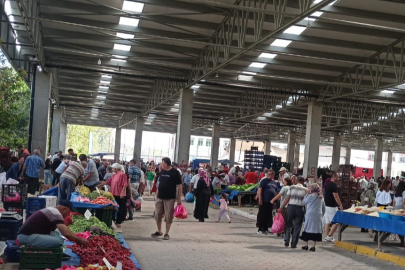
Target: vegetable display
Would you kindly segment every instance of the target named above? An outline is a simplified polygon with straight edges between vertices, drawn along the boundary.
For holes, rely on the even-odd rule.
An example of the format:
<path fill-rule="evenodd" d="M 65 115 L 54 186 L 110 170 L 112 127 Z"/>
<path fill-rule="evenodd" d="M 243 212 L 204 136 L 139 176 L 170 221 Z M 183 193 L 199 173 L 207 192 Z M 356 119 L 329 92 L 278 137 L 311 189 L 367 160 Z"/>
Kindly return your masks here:
<path fill-rule="evenodd" d="M 91 192 L 93 193 L 86 194 L 88 195 L 83 194 L 81 195 L 88 197 L 90 201 L 94 201 L 92 200 L 96 199 L 101 196 L 106 198 L 110 200 L 114 200 L 114 197 L 111 192 L 107 192 L 102 190 L 100 190 L 100 194 L 96 191 Z"/>
<path fill-rule="evenodd" d="M 112 204 L 116 206 L 118 206 L 117 204 L 106 198 L 102 196 L 100 196 L 98 197 L 90 202 L 90 203 L 95 204 L 103 205 Z"/>
<path fill-rule="evenodd" d="M 117 237 L 117 234 L 103 222 L 100 221 L 97 217 L 93 216 L 89 218 L 89 220 L 82 216 L 76 215 L 75 215 L 71 217 L 73 222 L 69 227 L 70 230 L 74 233 L 78 233 L 90 230 L 92 226 L 98 227 L 100 229 L 106 233 L 110 234 L 115 236 L 113 237 Z"/>
<path fill-rule="evenodd" d="M 90 189 L 87 187 L 83 185 L 82 185 L 79 190 L 79 193 L 83 195 L 84 196 L 88 196 L 90 193 Z"/>
<path fill-rule="evenodd" d="M 123 265 L 122 270 L 132 270 L 136 269 L 135 265 L 129 257 L 131 253 L 128 249 L 123 247 L 117 240 L 111 237 L 107 236 L 95 236 L 89 239 L 89 247 L 83 247 L 77 244 L 68 247 L 73 251 L 81 257 L 81 267 L 88 266 L 88 265 L 97 264 L 101 266 L 105 265 L 103 260 L 104 256 L 113 266 L 117 264 L 119 260 Z"/>
<path fill-rule="evenodd" d="M 229 191 L 230 190 L 243 191 L 250 191 L 258 187 L 259 185 L 259 183 L 255 184 L 251 184 L 241 185 L 234 185 L 228 186 Z"/>

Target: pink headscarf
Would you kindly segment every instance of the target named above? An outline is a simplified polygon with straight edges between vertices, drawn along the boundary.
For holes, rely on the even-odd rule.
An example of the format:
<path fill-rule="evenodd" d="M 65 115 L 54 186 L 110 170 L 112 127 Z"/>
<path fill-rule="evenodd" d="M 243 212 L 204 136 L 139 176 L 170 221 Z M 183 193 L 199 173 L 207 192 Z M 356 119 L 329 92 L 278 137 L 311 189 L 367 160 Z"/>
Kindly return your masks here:
<path fill-rule="evenodd" d="M 209 182 L 210 184 L 209 178 L 205 170 L 199 170 L 199 172 L 198 173 L 200 178 L 203 178 L 209 188 Z"/>

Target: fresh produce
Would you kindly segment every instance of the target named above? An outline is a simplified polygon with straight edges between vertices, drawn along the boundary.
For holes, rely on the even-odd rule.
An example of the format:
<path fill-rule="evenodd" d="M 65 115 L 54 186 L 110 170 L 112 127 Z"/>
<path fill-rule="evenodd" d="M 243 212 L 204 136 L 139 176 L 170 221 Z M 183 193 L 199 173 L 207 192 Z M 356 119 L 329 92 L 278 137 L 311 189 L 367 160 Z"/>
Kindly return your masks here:
<path fill-rule="evenodd" d="M 259 183 L 255 184 L 251 184 L 241 185 L 234 185 L 228 186 L 229 191 L 230 190 L 245 191 L 250 191 L 259 186 Z"/>
<path fill-rule="evenodd" d="M 94 191 L 91 193 L 85 196 L 88 197 L 90 201 L 91 201 L 99 197 L 100 196 L 104 197 L 110 200 L 114 200 L 114 197 L 111 192 L 106 192 L 102 190 L 100 190 L 100 194 L 96 191 Z"/>
<path fill-rule="evenodd" d="M 73 251 L 81 257 L 81 267 L 88 266 L 88 269 L 93 269 L 89 265 L 97 264 L 101 266 L 105 265 L 103 260 L 104 256 L 113 266 L 117 264 L 119 260 L 123 265 L 122 270 L 132 270 L 136 269 L 134 264 L 129 257 L 131 253 L 128 249 L 123 247 L 117 240 L 111 237 L 107 236 L 96 236 L 89 239 L 89 247 L 83 247 L 77 244 L 68 247 Z"/>
<path fill-rule="evenodd" d="M 110 234 L 115 236 L 113 237 L 117 237 L 117 234 L 103 222 L 100 221 L 97 217 L 93 216 L 89 218 L 89 220 L 82 216 L 75 215 L 73 216 L 72 217 L 72 222 L 73 222 L 69 227 L 70 230 L 74 233 L 80 233 L 85 231 L 89 231 L 92 226 L 98 227 L 100 229 L 106 233 Z"/>
<path fill-rule="evenodd" d="M 90 189 L 87 187 L 83 185 L 82 185 L 79 190 L 79 193 L 83 195 L 84 196 L 88 196 L 90 193 Z"/>
<path fill-rule="evenodd" d="M 81 215 L 80 213 L 72 212 L 69 213 L 71 214 L 64 219 L 66 227 L 67 226 L 68 226 L 72 224 L 72 216 L 75 215 Z"/>
<path fill-rule="evenodd" d="M 118 206 L 117 204 L 106 198 L 102 196 L 100 196 L 98 197 L 90 202 L 90 203 L 95 204 L 103 205 L 112 204 L 116 206 Z"/>

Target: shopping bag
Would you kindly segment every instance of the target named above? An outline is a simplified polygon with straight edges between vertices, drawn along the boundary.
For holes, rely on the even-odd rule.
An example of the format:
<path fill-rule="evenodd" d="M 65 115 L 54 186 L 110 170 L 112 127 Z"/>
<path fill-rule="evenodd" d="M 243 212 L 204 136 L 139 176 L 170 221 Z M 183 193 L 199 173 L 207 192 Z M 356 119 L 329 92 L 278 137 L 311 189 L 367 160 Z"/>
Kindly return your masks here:
<path fill-rule="evenodd" d="M 282 214 L 278 213 L 277 214 L 274 218 L 273 224 L 271 230 L 272 233 L 283 233 L 285 229 L 285 222 L 283 217 Z"/>
<path fill-rule="evenodd" d="M 194 195 L 193 194 L 189 192 L 189 193 L 186 194 L 185 199 L 186 202 L 193 202 L 194 200 Z"/>
<path fill-rule="evenodd" d="M 174 217 L 176 217 L 178 219 L 187 219 L 188 215 L 187 210 L 182 204 L 178 205 L 177 205 L 174 212 Z"/>

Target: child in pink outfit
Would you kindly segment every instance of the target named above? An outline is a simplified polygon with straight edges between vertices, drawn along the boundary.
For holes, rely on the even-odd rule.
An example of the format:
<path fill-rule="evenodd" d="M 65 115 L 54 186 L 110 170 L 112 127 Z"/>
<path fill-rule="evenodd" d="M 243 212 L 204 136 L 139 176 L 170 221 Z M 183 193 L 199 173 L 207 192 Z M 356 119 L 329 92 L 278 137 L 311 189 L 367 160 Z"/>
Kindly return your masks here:
<path fill-rule="evenodd" d="M 222 215 L 226 214 L 225 215 L 228 221 L 228 223 L 231 223 L 230 216 L 229 218 L 228 210 L 227 210 L 229 202 L 226 193 L 222 193 L 221 196 L 221 198 L 219 200 L 215 199 L 220 205 L 220 210 L 218 220 L 217 222 L 220 222 Z"/>

